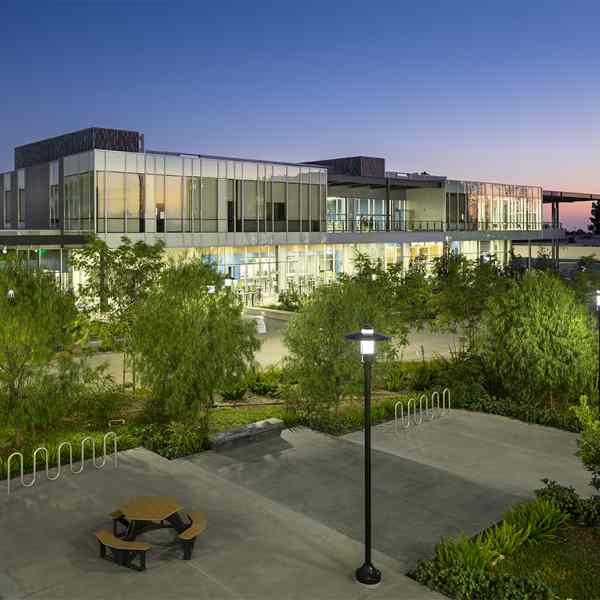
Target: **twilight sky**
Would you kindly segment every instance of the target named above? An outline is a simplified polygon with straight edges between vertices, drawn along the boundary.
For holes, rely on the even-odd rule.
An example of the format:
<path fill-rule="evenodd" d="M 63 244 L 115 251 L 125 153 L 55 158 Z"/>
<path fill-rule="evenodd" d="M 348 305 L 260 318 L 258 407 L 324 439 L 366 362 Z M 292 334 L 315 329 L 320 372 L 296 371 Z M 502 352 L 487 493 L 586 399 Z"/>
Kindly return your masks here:
<path fill-rule="evenodd" d="M 388 169 L 421 170 L 456 178 L 532 184 L 554 189 L 600 193 L 599 167 L 600 155 L 600 3 L 596 0 L 474 0 L 312 1 L 260 0 L 204 2 L 152 1 L 4 1 L 2 12 L 3 33 L 0 37 L 0 172 L 12 169 L 13 146 L 92 125 L 139 130 L 145 134 L 147 147 L 153 149 L 296 161 L 360 154 L 386 157 Z M 590 206 L 578 205 L 562 211 L 561 220 L 569 226 L 585 226 Z"/>

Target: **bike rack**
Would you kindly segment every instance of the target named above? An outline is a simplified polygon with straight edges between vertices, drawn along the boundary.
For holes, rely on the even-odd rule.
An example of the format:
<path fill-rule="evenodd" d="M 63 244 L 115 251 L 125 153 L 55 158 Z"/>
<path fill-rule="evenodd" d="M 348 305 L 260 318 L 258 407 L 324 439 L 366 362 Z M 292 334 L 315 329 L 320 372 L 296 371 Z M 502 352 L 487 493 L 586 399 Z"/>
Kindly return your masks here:
<path fill-rule="evenodd" d="M 93 437 L 87 436 L 81 440 L 81 450 L 80 467 L 76 469 L 73 465 L 73 445 L 69 442 L 65 441 L 60 444 L 57 449 L 57 473 L 51 477 L 49 472 L 50 468 L 50 456 L 47 447 L 38 447 L 33 453 L 33 468 L 31 480 L 26 483 L 24 472 L 24 455 L 20 452 L 15 452 L 10 455 L 7 460 L 7 493 L 10 494 L 11 488 L 11 463 L 14 458 L 19 460 L 20 464 L 20 471 L 19 475 L 22 486 L 27 487 L 31 487 L 35 484 L 37 477 L 37 460 L 38 454 L 42 454 L 45 458 L 45 468 L 46 478 L 51 481 L 55 481 L 60 477 L 63 465 L 61 460 L 61 456 L 63 447 L 67 447 L 69 451 L 69 469 L 72 474 L 78 474 L 82 472 L 85 466 L 85 448 L 87 442 L 91 442 L 92 458 L 92 462 L 95 468 L 100 469 L 106 465 L 108 459 L 107 448 L 107 441 L 112 438 L 113 452 L 113 462 L 115 467 L 118 466 L 118 458 L 117 437 L 116 432 L 112 431 L 107 433 L 103 436 L 102 447 L 102 455 L 97 461 L 96 454 L 96 443 Z"/>
<path fill-rule="evenodd" d="M 431 396 L 431 402 L 425 393 L 418 398 L 418 413 L 417 410 L 417 400 L 414 398 L 409 398 L 407 402 L 399 401 L 394 404 L 394 425 L 395 433 L 398 433 L 399 411 L 400 413 L 400 423 L 403 429 L 408 429 L 411 424 L 416 425 L 421 425 L 424 419 L 431 421 L 431 420 L 444 416 L 449 413 L 451 406 L 451 394 L 449 388 L 444 388 L 441 395 L 441 400 L 439 391 L 434 391 Z M 405 414 L 405 403 L 406 405 L 406 417 Z M 411 417 L 411 406 L 412 408 L 412 420 Z"/>

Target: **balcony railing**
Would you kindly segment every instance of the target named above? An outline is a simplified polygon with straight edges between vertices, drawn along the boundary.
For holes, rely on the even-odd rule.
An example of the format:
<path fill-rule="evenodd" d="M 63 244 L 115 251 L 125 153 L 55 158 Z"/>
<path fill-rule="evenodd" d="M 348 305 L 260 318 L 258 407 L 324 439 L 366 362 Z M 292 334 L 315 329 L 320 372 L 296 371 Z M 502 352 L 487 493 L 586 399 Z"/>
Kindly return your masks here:
<path fill-rule="evenodd" d="M 327 232 L 334 232 L 441 232 L 445 231 L 452 232 L 487 231 L 539 231 L 543 229 L 553 229 L 552 222 L 533 221 L 529 222 L 517 221 L 494 221 L 482 220 L 474 222 L 445 222 L 441 220 L 430 220 L 396 219 L 380 214 L 365 214 L 352 217 L 345 215 L 329 215 L 327 221 Z"/>
<path fill-rule="evenodd" d="M 105 218 L 97 220 L 97 232 L 102 233 L 143 233 L 149 231 L 160 233 L 306 233 L 316 232 L 347 233 L 394 232 L 461 232 L 492 231 L 536 231 L 557 229 L 551 222 L 495 221 L 482 220 L 474 222 L 447 222 L 436 220 L 394 219 L 382 214 L 368 214 L 351 217 L 341 214 L 328 216 L 327 221 L 289 219 L 285 220 L 257 219 L 187 219 L 175 218 L 151 219 L 129 218 Z M 66 223 L 65 232 L 94 231 L 94 221 L 89 219 L 71 220 Z"/>

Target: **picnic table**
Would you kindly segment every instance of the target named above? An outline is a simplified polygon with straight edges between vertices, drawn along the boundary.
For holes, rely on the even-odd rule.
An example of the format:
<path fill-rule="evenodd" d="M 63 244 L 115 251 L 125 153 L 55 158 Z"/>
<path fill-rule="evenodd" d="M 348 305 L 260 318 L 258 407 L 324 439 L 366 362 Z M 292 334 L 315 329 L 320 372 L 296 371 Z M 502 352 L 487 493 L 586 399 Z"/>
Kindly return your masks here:
<path fill-rule="evenodd" d="M 168 496 L 140 496 L 128 500 L 119 510 L 123 518 L 122 522 L 127 524 L 127 531 L 123 538 L 128 541 L 134 541 L 138 535 L 146 531 L 163 528 L 173 528 L 178 534 L 183 532 L 189 526 L 178 513 L 183 508 L 176 498 Z"/>

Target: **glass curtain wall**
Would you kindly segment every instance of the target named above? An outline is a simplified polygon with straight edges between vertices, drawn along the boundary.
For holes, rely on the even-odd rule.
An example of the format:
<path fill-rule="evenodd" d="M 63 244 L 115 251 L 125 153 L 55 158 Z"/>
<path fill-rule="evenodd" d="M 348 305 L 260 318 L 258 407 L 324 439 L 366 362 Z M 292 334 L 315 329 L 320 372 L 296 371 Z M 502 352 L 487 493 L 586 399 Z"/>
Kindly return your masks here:
<path fill-rule="evenodd" d="M 133 170 L 141 164 L 145 165 L 145 173 L 116 172 L 115 168 L 97 171 L 96 196 L 99 232 L 144 231 L 144 219 L 156 219 L 156 232 L 196 232 L 315 232 L 322 231 L 325 224 L 325 203 L 327 184 L 327 172 L 322 168 L 200 157 L 167 156 L 147 154 L 135 163 L 127 157 L 121 164 L 133 164 Z M 155 215 L 145 215 L 145 204 L 155 205 Z M 107 151 L 107 165 L 110 157 Z"/>
<path fill-rule="evenodd" d="M 542 228 L 542 190 L 538 187 L 507 184 L 496 184 L 480 182 L 467 182 L 449 181 L 447 185 L 446 202 L 446 221 L 448 230 L 538 230 Z"/>
<path fill-rule="evenodd" d="M 93 186 L 93 171 L 69 176 L 64 178 L 64 221 L 66 230 L 87 231 L 92 231 L 94 219 L 92 194 Z M 56 215 L 51 211 L 50 219 L 56 219 Z M 53 190 L 51 190 L 51 206 L 52 208 Z"/>

